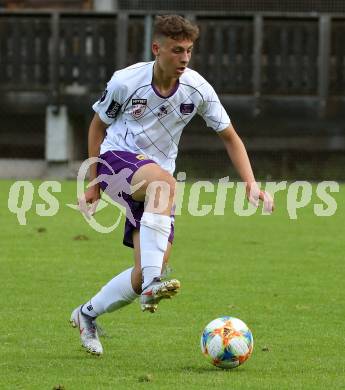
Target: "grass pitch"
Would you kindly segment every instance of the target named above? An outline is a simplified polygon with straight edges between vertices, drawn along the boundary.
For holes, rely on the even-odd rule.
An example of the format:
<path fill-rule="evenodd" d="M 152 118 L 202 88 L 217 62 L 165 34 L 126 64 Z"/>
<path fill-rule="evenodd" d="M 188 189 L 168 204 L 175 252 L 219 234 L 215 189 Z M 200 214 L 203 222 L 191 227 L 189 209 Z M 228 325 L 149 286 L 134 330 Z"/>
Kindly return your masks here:
<path fill-rule="evenodd" d="M 11 182 L 3 180 L 0 184 L 1 255 L 0 267 L 1 283 L 0 389 L 207 389 L 342 389 L 345 385 L 344 276 L 345 272 L 344 253 L 345 187 L 341 185 L 339 194 L 332 194 L 338 202 L 337 213 L 331 217 L 315 217 L 312 205 L 321 201 L 314 196 L 309 206 L 298 211 L 298 220 L 289 220 L 286 208 L 286 191 L 276 195 L 276 212 L 271 216 L 239 217 L 233 213 L 231 197 L 224 216 L 191 217 L 185 210 L 177 219 L 175 242 L 171 258 L 172 276 L 179 278 L 182 284 L 181 294 L 169 302 L 161 302 L 157 314 L 141 313 L 137 302 L 117 312 L 105 315 L 99 320 L 109 335 L 102 340 L 105 353 L 100 359 L 89 355 L 80 347 L 78 331 L 69 327 L 68 320 L 72 309 L 92 296 L 103 284 L 132 263 L 132 251 L 121 245 L 122 227 L 107 235 L 97 233 L 88 226 L 80 214 L 64 205 L 75 202 L 76 192 L 74 182 L 62 182 L 62 192 L 53 194 L 59 199 L 59 212 L 53 217 L 39 217 L 34 210 L 37 203 L 44 203 L 37 195 L 38 182 L 34 182 L 36 196 L 31 209 L 27 214 L 27 226 L 20 226 L 15 215 L 8 211 L 7 202 Z M 213 319 L 223 315 L 239 317 L 248 324 L 254 335 L 254 353 L 250 360 L 236 370 L 224 371 L 211 366 L 200 353 L 199 338 L 204 326 Z M 100 211 L 99 219 L 110 225 L 119 211 L 107 209 Z M 214 204 L 214 193 L 203 197 L 204 203 Z"/>

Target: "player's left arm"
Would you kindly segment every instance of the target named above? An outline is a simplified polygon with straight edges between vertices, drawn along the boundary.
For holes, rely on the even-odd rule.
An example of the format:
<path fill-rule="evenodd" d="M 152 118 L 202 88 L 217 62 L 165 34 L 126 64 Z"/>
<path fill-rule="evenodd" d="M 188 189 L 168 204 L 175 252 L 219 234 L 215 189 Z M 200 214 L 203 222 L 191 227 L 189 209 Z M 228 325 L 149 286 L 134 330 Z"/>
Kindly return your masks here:
<path fill-rule="evenodd" d="M 246 190 L 249 201 L 255 205 L 257 205 L 260 198 L 264 203 L 265 211 L 272 212 L 274 208 L 274 203 L 272 198 L 268 192 L 261 191 L 255 179 L 249 158 L 245 147 L 241 139 L 236 132 L 231 123 L 228 127 L 218 133 L 225 146 L 228 155 L 241 178 L 246 184 Z"/>

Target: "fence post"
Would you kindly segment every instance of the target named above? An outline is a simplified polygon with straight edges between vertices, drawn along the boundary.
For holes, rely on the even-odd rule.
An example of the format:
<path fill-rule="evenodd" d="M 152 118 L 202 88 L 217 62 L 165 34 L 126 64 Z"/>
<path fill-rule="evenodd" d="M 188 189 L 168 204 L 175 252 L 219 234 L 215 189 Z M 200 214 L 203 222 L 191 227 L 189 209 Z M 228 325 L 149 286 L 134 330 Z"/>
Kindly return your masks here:
<path fill-rule="evenodd" d="M 152 29 L 152 16 L 153 15 L 149 14 L 145 16 L 144 29 L 145 27 L 144 34 L 144 49 L 143 58 L 145 62 L 151 61 L 152 57 L 151 53 L 151 49 Z"/>
<path fill-rule="evenodd" d="M 329 66 L 330 46 L 331 20 L 330 15 L 324 14 L 319 17 L 319 38 L 318 73 L 318 85 L 319 107 L 319 116 L 322 117 L 326 114 L 327 107 L 327 103 L 329 88 Z"/>
<path fill-rule="evenodd" d="M 59 31 L 60 17 L 59 13 L 55 11 L 51 15 L 51 38 L 52 36 L 51 42 L 52 42 L 50 58 L 50 73 L 51 93 L 51 97 L 50 102 L 54 108 L 54 112 L 58 113 L 59 107 Z"/>
<path fill-rule="evenodd" d="M 68 110 L 66 106 L 62 105 L 57 113 L 54 109 L 54 106 L 48 106 L 46 109 L 45 141 L 45 159 L 49 162 L 52 167 L 55 163 L 61 167 L 61 163 L 66 163 L 73 157 L 71 153 L 72 151 L 72 138 L 73 130 L 69 121 Z"/>
<path fill-rule="evenodd" d="M 67 106 L 61 105 L 60 96 L 60 90 L 59 69 L 60 63 L 59 52 L 60 14 L 54 11 L 51 16 L 51 42 L 52 42 L 50 58 L 50 72 L 51 94 L 50 102 L 46 109 L 45 142 L 45 159 L 47 160 L 54 175 L 64 175 L 65 164 L 71 159 L 71 145 L 72 129 L 69 120 Z"/>
<path fill-rule="evenodd" d="M 119 69 L 126 67 L 127 63 L 127 59 L 128 55 L 127 56 L 128 40 L 128 14 L 120 10 L 117 15 L 117 42 L 116 47 L 117 53 L 116 60 L 116 68 Z"/>
<path fill-rule="evenodd" d="M 258 14 L 254 16 L 254 22 L 253 35 L 254 33 L 253 42 L 253 89 L 255 101 L 254 104 L 254 113 L 253 111 L 254 116 L 259 115 L 261 110 L 260 106 L 261 88 L 261 69 L 262 55 L 263 33 L 263 19 L 262 15 Z"/>

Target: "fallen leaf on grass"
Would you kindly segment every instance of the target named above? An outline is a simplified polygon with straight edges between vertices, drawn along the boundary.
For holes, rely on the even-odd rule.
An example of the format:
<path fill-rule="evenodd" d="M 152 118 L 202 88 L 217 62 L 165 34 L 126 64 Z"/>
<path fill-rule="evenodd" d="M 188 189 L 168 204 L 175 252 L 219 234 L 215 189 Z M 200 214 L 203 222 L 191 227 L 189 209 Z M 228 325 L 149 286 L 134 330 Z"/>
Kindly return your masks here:
<path fill-rule="evenodd" d="M 154 379 L 153 378 L 152 374 L 147 374 L 140 376 L 138 379 L 139 382 L 150 382 Z"/>
<path fill-rule="evenodd" d="M 82 235 L 78 235 L 74 237 L 73 236 L 73 240 L 85 241 L 90 239 L 86 236 L 81 234 Z"/>

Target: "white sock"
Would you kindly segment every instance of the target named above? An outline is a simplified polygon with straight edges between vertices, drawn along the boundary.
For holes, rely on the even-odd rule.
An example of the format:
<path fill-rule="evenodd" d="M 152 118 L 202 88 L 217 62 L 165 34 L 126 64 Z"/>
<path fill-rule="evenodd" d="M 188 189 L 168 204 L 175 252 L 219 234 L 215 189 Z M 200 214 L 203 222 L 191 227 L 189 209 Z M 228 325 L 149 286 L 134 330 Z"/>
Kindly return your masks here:
<path fill-rule="evenodd" d="M 88 302 L 83 305 L 82 310 L 83 313 L 93 317 L 96 317 L 106 312 L 112 312 L 134 301 L 138 296 L 133 289 L 131 281 L 131 275 L 133 268 L 129 268 L 113 278 L 92 298 Z"/>
<path fill-rule="evenodd" d="M 167 248 L 169 235 L 171 228 L 171 218 L 168 216 L 146 212 L 144 212 L 140 223 L 140 241 L 141 263 L 143 278 L 143 282 L 142 287 L 143 289 L 149 285 L 154 278 L 160 276 L 162 267 L 164 254 Z"/>
<path fill-rule="evenodd" d="M 146 287 L 154 278 L 161 275 L 161 268 L 159 267 L 154 267 L 149 266 L 142 269 L 142 279 L 143 283 L 142 285 L 142 289 L 144 289 L 144 285 Z M 144 282 L 145 280 L 146 282 L 146 283 Z"/>

